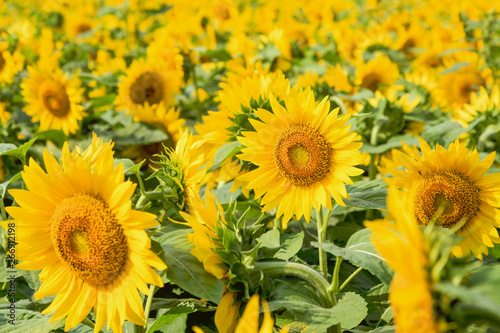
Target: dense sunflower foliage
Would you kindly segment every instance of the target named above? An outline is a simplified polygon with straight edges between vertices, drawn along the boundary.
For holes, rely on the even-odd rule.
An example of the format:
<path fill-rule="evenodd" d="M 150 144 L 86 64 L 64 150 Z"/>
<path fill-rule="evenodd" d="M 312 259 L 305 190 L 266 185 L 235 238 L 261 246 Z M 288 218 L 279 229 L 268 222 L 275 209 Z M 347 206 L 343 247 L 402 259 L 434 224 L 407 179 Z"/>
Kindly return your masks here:
<path fill-rule="evenodd" d="M 0 0 L 0 333 L 64 332 L 207 333 L 367 332 L 380 333 L 500 333 L 500 154 L 500 66 L 500 6 L 497 0 L 268 0 Z"/>

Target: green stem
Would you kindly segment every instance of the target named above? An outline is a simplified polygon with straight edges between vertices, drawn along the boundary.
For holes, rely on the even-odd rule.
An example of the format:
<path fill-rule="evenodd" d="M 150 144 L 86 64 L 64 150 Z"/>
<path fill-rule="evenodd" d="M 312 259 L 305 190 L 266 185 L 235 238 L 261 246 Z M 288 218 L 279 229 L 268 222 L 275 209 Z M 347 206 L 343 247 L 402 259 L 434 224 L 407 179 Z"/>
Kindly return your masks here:
<path fill-rule="evenodd" d="M 329 98 L 338 105 L 340 109 L 340 114 L 344 115 L 348 114 L 348 112 L 347 108 L 344 103 L 340 98 L 336 96 L 333 96 Z"/>
<path fill-rule="evenodd" d="M 439 226 L 440 225 L 436 223 L 438 222 L 440 216 L 442 215 L 446 208 L 446 205 L 444 204 L 440 204 L 434 214 L 429 223 L 429 225 L 435 225 Z"/>
<path fill-rule="evenodd" d="M 138 179 L 139 184 L 140 188 L 140 192 L 142 196 L 146 196 L 147 195 L 144 184 L 142 178 L 139 173 L 138 171 L 136 172 L 134 172 L 134 173 Z"/>
<path fill-rule="evenodd" d="M 341 292 L 347 285 L 357 274 L 363 270 L 363 269 L 364 268 L 360 267 L 350 275 L 336 291 L 337 294 Z"/>
<path fill-rule="evenodd" d="M 156 291 L 156 286 L 152 284 L 150 286 L 150 292 L 146 302 L 144 314 L 145 316 L 145 324 L 143 327 L 143 332 L 146 332 L 148 321 L 150 311 L 153 298 L 154 295 Z"/>
<path fill-rule="evenodd" d="M 339 283 L 339 277 L 340 269 L 343 258 L 344 257 L 338 256 L 336 259 L 333 276 L 332 278 L 332 282 L 328 290 L 332 295 L 332 296 L 335 300 L 335 295 L 338 289 Z"/>
<path fill-rule="evenodd" d="M 7 216 L 4 203 L 4 198 L 1 198 L 0 201 L 0 206 L 2 221 L 3 221 L 7 220 Z"/>
<path fill-rule="evenodd" d="M 195 87 L 195 93 L 197 104 L 198 112 L 200 119 L 203 114 L 203 110 L 201 106 L 201 102 L 199 96 L 199 88 L 197 80 L 195 64 L 192 64 L 192 71 L 193 83 Z"/>
<path fill-rule="evenodd" d="M 488 128 L 479 136 L 478 141 L 477 148 L 480 152 L 485 150 L 486 143 L 490 137 L 491 137 L 497 134 L 498 130 L 497 131 L 495 127 L 492 127 Z"/>
<path fill-rule="evenodd" d="M 95 326 L 93 322 L 87 318 L 86 318 L 82 321 L 82 325 L 83 324 L 93 329 L 94 329 Z M 102 333 L 103 331 L 101 330 L 98 332 Z"/>
<path fill-rule="evenodd" d="M 280 235 L 283 231 L 282 217 L 281 217 L 274 219 L 274 228 L 278 230 L 280 233 Z"/>
<path fill-rule="evenodd" d="M 293 262 L 272 261 L 268 262 L 257 262 L 256 265 L 259 269 L 271 277 L 286 275 L 298 277 L 306 281 L 317 290 L 320 295 L 324 308 L 331 308 L 336 305 L 336 301 L 332 294 L 328 292 L 329 285 L 326 279 L 316 271 L 305 265 Z M 339 323 L 327 329 L 327 333 L 343 333 Z"/>
<path fill-rule="evenodd" d="M 322 300 L 323 306 L 327 308 L 332 308 L 335 304 L 335 302 L 328 291 L 329 285 L 328 281 L 324 279 L 322 275 L 308 266 L 299 263 L 279 261 L 267 261 L 265 262 L 257 262 L 256 266 L 262 271 L 270 277 L 285 276 L 296 276 L 306 281 L 317 290 Z"/>
<path fill-rule="evenodd" d="M 322 244 L 327 242 L 326 241 L 326 232 L 324 232 L 325 229 L 324 224 L 327 224 L 328 222 L 325 223 L 322 211 L 323 210 L 319 209 L 316 215 L 318 235 L 318 242 Z M 324 279 L 327 279 L 328 275 L 327 260 L 327 255 L 325 251 L 323 249 L 319 248 L 319 268 L 321 272 L 323 275 Z"/>
<path fill-rule="evenodd" d="M 384 117 L 385 118 L 381 118 L 374 126 L 371 132 L 370 140 L 370 144 L 373 146 L 377 146 L 378 142 L 378 135 L 381 129 L 388 121 L 388 119 Z"/>
<path fill-rule="evenodd" d="M 317 236 L 313 235 L 308 229 L 307 231 L 307 228 L 304 223 L 305 222 L 301 222 L 300 224 L 301 228 L 304 232 L 304 233 L 310 237 L 315 241 L 319 241 L 318 240 Z"/>
<path fill-rule="evenodd" d="M 376 154 L 372 154 L 370 155 L 369 174 L 369 180 L 374 180 L 376 177 L 377 173 L 377 169 L 375 163 L 375 161 L 377 156 Z M 374 217 L 374 210 L 372 209 L 367 209 L 366 212 L 366 220 L 372 220 Z"/>
<path fill-rule="evenodd" d="M 152 192 L 146 192 L 145 194 L 141 194 L 141 196 L 138 200 L 136 204 L 136 208 L 139 208 L 144 207 L 144 206 L 147 202 L 160 199 L 162 194 L 161 191 L 154 191 Z"/>

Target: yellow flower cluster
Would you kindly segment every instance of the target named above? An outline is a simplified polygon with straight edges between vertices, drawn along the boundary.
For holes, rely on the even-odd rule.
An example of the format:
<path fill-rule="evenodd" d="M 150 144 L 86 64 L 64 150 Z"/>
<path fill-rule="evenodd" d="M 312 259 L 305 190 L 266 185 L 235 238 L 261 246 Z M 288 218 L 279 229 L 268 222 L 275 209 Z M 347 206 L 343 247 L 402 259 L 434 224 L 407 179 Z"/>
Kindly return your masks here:
<path fill-rule="evenodd" d="M 188 236 L 191 254 L 211 277 L 223 281 L 224 292 L 213 320 L 219 332 L 272 332 L 274 321 L 264 300 L 263 323 L 259 326 L 259 298 L 245 295 L 246 311 L 238 309 L 244 304 L 231 284 L 231 267 L 218 252 L 227 240 L 216 232 L 220 225 L 228 225 L 222 205 L 211 191 L 231 182 L 230 191 L 256 203 L 259 213 L 274 218 L 274 227 L 281 232 L 289 227 L 306 228 L 305 222 L 317 221 L 320 244 L 325 242 L 329 220 L 323 221 L 323 211 L 334 211 L 352 203 L 351 192 L 358 182 L 375 181 L 379 171 L 388 187 L 388 212 L 376 212 L 385 222 L 370 221 L 365 224 L 373 233 L 371 240 L 378 252 L 395 272 L 390 297 L 397 332 L 438 332 L 429 273 L 431 251 L 418 225 L 448 228 L 464 239 L 451 250 L 456 258 L 474 254 L 479 260 L 500 242 L 500 173 L 495 173 L 495 151 L 500 151 L 500 55 L 490 20 L 494 20 L 498 0 L 417 1 L 413 0 L 319 1 L 169 0 L 99 0 L 69 1 L 13 0 L 0 3 L 0 139 L 3 144 L 21 144 L 37 136 L 47 149 L 32 148 L 34 158 L 21 170 L 0 159 L 0 179 L 20 172 L 25 187 L 8 191 L 13 204 L 1 212 L 10 218 L 0 223 L 7 230 L 10 222 L 18 226 L 17 269 L 40 270 L 41 285 L 33 297 L 56 296 L 43 313 L 53 313 L 52 322 L 65 318 L 65 331 L 76 327 L 93 309 L 96 333 L 106 324 L 115 332 L 122 332 L 125 319 L 145 330 L 149 313 L 144 314 L 142 295 L 153 293 L 146 285 L 164 286 L 160 273 L 168 268 L 154 252 L 146 230 L 175 221 L 192 231 Z M 148 162 L 148 167 L 134 170 L 140 185 L 140 199 L 133 198 L 137 186 L 126 178 L 122 161 L 114 161 L 115 157 Z M 169 217 L 167 194 L 178 202 L 176 213 Z M 320 249 L 320 269 L 327 278 L 327 255 Z M 132 209 L 132 202 L 154 201 L 159 192 L 162 200 Z M 163 178 L 147 192 L 141 177 L 147 175 L 146 187 L 158 180 L 160 172 Z M 367 208 L 366 219 L 374 220 L 374 208 Z"/>

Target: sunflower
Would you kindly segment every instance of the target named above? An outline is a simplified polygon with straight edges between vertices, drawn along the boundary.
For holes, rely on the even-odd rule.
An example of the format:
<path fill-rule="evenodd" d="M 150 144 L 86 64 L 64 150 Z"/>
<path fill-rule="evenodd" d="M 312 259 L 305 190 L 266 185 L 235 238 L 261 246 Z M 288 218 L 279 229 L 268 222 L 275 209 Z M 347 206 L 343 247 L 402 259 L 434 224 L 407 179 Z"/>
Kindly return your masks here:
<path fill-rule="evenodd" d="M 219 218 L 221 223 L 226 224 L 223 213 L 222 207 L 217 200 L 211 193 L 207 191 L 205 197 L 205 202 L 198 196 L 192 197 L 192 209 L 187 213 L 181 211 L 180 214 L 185 220 L 185 224 L 191 227 L 194 232 L 188 235 L 188 239 L 194 246 L 190 253 L 203 263 L 204 269 L 218 279 L 226 280 L 228 271 L 224 266 L 224 262 L 213 249 L 217 246 L 221 246 L 215 243 L 213 239 L 218 239 L 216 232 L 216 225 Z M 215 313 L 215 323 L 220 333 L 232 333 L 236 324 L 239 306 L 234 304 L 237 294 L 230 291 L 226 287 L 223 295 Z"/>
<path fill-rule="evenodd" d="M 469 64 L 451 73 L 443 74 L 439 76 L 438 82 L 438 86 L 435 92 L 436 98 L 444 109 L 454 112 L 458 109 L 460 109 L 466 104 L 470 103 L 472 94 L 478 92 L 481 86 L 485 86 L 490 83 L 492 78 L 491 71 L 487 68 L 481 69 L 476 64 L 478 61 L 475 56 L 462 56 L 459 62 L 469 62 Z M 447 62 L 447 67 L 450 67 L 456 63 Z"/>
<path fill-rule="evenodd" d="M 271 315 L 270 311 L 269 306 L 265 300 L 262 301 L 262 307 L 264 311 L 263 319 L 262 323 L 259 329 L 260 308 L 259 295 L 255 294 L 250 298 L 247 304 L 243 313 L 235 328 L 234 333 L 273 333 L 274 321 Z M 195 326 L 193 329 L 195 333 L 204 333 L 200 328 Z M 289 329 L 285 328 L 281 330 L 280 329 L 280 333 L 287 333 Z"/>
<path fill-rule="evenodd" d="M 178 70 L 170 69 L 164 66 L 164 61 L 147 61 L 143 59 L 139 59 L 133 61 L 122 80 L 118 85 L 119 91 L 116 102 L 116 109 L 119 111 L 125 110 L 134 114 L 139 107 L 149 107 L 157 104 L 163 101 L 167 108 L 175 104 L 174 94 L 179 94 L 182 76 L 182 72 Z"/>
<path fill-rule="evenodd" d="M 224 219 L 222 207 L 211 193 L 207 191 L 205 202 L 199 197 L 194 197 L 192 201 L 192 210 L 186 213 L 181 211 L 180 214 L 186 221 L 186 225 L 190 226 L 194 232 L 188 235 L 188 239 L 194 246 L 190 253 L 194 256 L 204 265 L 204 269 L 218 279 L 222 279 L 228 270 L 220 266 L 224 263 L 214 251 L 212 247 L 216 246 L 212 240 L 217 238 L 215 230 L 217 220 L 219 216 L 223 223 L 226 223 Z"/>
<path fill-rule="evenodd" d="M 344 183 L 353 184 L 350 176 L 360 175 L 363 171 L 353 166 L 361 163 L 361 156 L 357 151 L 363 143 L 353 142 L 356 132 L 349 133 L 351 127 L 345 125 L 350 116 L 344 116 L 337 118 L 338 108 L 330 113 L 330 104 L 326 98 L 316 105 L 312 91 L 302 91 L 292 98 L 285 96 L 284 100 L 286 108 L 279 103 L 273 95 L 269 96 L 273 113 L 260 108 L 254 112 L 260 121 L 252 119 L 250 121 L 256 131 L 246 131 L 238 140 L 246 147 L 238 157 L 242 160 L 249 161 L 258 166 L 255 170 L 249 172 L 239 177 L 240 180 L 248 182 L 247 188 L 254 189 L 257 197 L 262 197 L 263 210 L 269 210 L 278 206 L 277 217 L 284 215 L 283 222 L 285 226 L 295 212 L 298 218 L 304 215 L 309 222 L 312 206 L 319 210 L 321 206 L 332 208 L 331 195 L 338 204 L 345 206 L 343 200 L 348 198 Z"/>
<path fill-rule="evenodd" d="M 24 56 L 20 52 L 16 51 L 12 53 L 8 51 L 9 42 L 5 41 L 0 43 L 0 83 L 11 83 L 15 74 L 22 70 L 24 65 Z"/>
<path fill-rule="evenodd" d="M 500 119 L 500 87 L 496 85 L 492 87 L 490 94 L 484 87 L 480 87 L 478 94 L 471 94 L 471 98 L 469 103 L 465 105 L 455 113 L 455 120 L 461 124 L 464 128 L 468 127 L 473 120 L 476 124 L 465 134 L 468 142 L 468 146 L 476 146 L 480 152 L 487 151 L 497 151 L 500 144 L 500 134 L 498 130 L 498 123 Z"/>
<path fill-rule="evenodd" d="M 163 141 L 145 145 L 134 145 L 127 148 L 122 152 L 122 156 L 132 159 L 138 163 L 143 160 L 147 161 L 150 167 L 154 167 L 158 159 L 155 155 L 164 153 L 166 149 L 171 149 L 178 146 L 183 127 L 185 120 L 179 117 L 181 112 L 172 107 L 167 111 L 163 102 L 163 101 L 158 104 L 150 107 L 138 106 L 134 115 L 134 120 L 145 122 L 156 125 L 168 135 L 167 139 Z M 181 149 L 185 149 L 185 141 Z"/>
<path fill-rule="evenodd" d="M 500 106 L 500 87 L 496 84 L 491 90 L 489 95 L 485 87 L 480 87 L 478 94 L 471 94 L 470 104 L 465 104 L 462 109 L 458 110 L 456 114 L 457 121 L 465 128 L 480 114 L 484 114 L 492 111 L 496 109 Z"/>
<path fill-rule="evenodd" d="M 83 34 L 93 29 L 96 25 L 90 18 L 90 17 L 85 14 L 74 12 L 65 14 L 64 22 L 66 33 L 68 40 L 73 40 L 73 41 L 77 40 L 81 38 L 80 34 Z"/>
<path fill-rule="evenodd" d="M 277 98 L 281 99 L 290 93 L 290 83 L 283 74 L 258 75 L 247 77 L 240 82 L 225 82 L 220 85 L 222 89 L 219 93 L 220 103 L 218 111 L 212 111 L 206 116 L 202 117 L 202 123 L 195 126 L 200 138 L 205 142 L 201 147 L 204 153 L 209 167 L 211 166 L 214 160 L 217 150 L 227 143 L 236 141 L 237 137 L 241 136 L 241 131 L 252 129 L 248 119 L 254 116 L 254 108 L 256 104 L 262 106 L 267 105 L 270 110 L 269 97 L 273 92 Z M 229 166 L 230 161 L 226 159 L 225 164 L 228 168 L 222 168 L 216 176 L 210 178 L 212 179 L 219 178 L 228 181 L 234 179 L 237 174 L 241 175 L 247 172 L 249 165 L 238 166 L 239 170 L 234 174 L 234 165 Z M 245 186 L 246 182 L 237 181 L 232 184 L 242 185 L 243 193 L 249 193 Z M 232 191 L 238 188 L 233 186 Z"/>
<path fill-rule="evenodd" d="M 36 300 L 51 295 L 57 295 L 51 304 L 42 313 L 53 313 L 52 322 L 67 316 L 65 330 L 73 328 L 84 319 L 93 307 L 96 318 L 95 332 L 99 331 L 107 320 L 107 328 L 111 327 L 114 332 L 121 332 L 125 318 L 138 325 L 144 325 L 145 321 L 141 298 L 138 290 L 147 295 L 149 291 L 147 284 L 163 285 L 161 278 L 150 266 L 163 271 L 167 266 L 150 250 L 151 242 L 144 229 L 153 227 L 158 224 L 155 215 L 131 209 L 130 198 L 134 192 L 135 184 L 124 180 L 123 164 L 114 167 L 112 142 L 104 144 L 95 134 L 91 145 L 86 151 L 76 150 L 70 153 L 67 142 L 63 147 L 61 165 L 48 151 L 44 150 L 44 163 L 48 172 L 46 174 L 33 159 L 24 169 L 23 178 L 28 190 L 10 190 L 11 194 L 19 206 L 6 208 L 18 228 L 17 255 L 22 262 L 16 267 L 27 270 L 42 270 L 38 277 L 43 283 L 35 295 Z"/>
<path fill-rule="evenodd" d="M 330 65 L 326 69 L 326 73 L 323 77 L 323 79 L 330 87 L 334 87 L 336 91 L 342 91 L 350 93 L 353 88 L 349 81 L 348 76 L 347 70 L 337 63 L 335 66 Z"/>
<path fill-rule="evenodd" d="M 378 53 L 377 53 L 376 57 L 365 63 L 362 60 L 356 68 L 356 74 L 355 83 L 359 86 L 363 88 L 375 91 L 381 88 L 381 86 L 387 86 L 393 84 L 399 77 L 399 73 L 398 66 L 391 61 L 388 56 Z"/>
<path fill-rule="evenodd" d="M 399 190 L 395 188 L 390 188 L 388 196 L 388 206 L 390 214 L 396 221 L 395 223 L 383 222 L 365 222 L 366 226 L 374 232 L 371 239 L 376 249 L 394 271 L 395 274 L 391 283 L 391 288 L 389 298 L 394 317 L 397 332 L 426 333 L 438 332 L 438 328 L 434 318 L 433 305 L 429 275 L 426 268 L 429 264 L 427 247 L 413 212 L 413 203 L 408 192 Z"/>
<path fill-rule="evenodd" d="M 225 82 L 220 84 L 222 89 L 219 93 L 220 104 L 219 111 L 209 112 L 209 115 L 202 118 L 203 123 L 195 126 L 198 133 L 200 133 L 210 146 L 210 156 L 214 156 L 216 151 L 224 144 L 229 141 L 235 141 L 235 136 L 239 134 L 237 130 L 246 125 L 246 122 L 240 120 L 245 114 L 252 111 L 252 107 L 256 101 L 260 101 L 262 105 L 269 100 L 269 95 L 274 94 L 277 98 L 281 99 L 290 93 L 290 81 L 282 74 L 271 74 L 267 75 L 254 75 L 246 78 L 239 82 Z"/>
<path fill-rule="evenodd" d="M 438 144 L 433 151 L 424 140 L 419 139 L 422 155 L 401 152 L 397 152 L 397 157 L 407 170 L 392 170 L 393 178 L 383 178 L 389 185 L 408 190 L 414 191 L 414 214 L 420 223 L 426 225 L 431 223 L 448 228 L 454 227 L 460 230 L 456 233 L 465 239 L 452 250 L 455 256 L 463 256 L 471 252 L 481 259 L 483 253 L 488 254 L 488 247 L 494 247 L 493 243 L 499 243 L 500 239 L 496 227 L 500 227 L 500 198 L 498 194 L 500 190 L 500 173 L 485 175 L 495 158 L 495 153 L 490 154 L 481 161 L 477 150 L 471 151 L 457 140 L 449 146 L 448 150 Z"/>
<path fill-rule="evenodd" d="M 11 115 L 6 109 L 4 103 L 0 102 L 0 125 L 5 125 L 6 122 L 10 119 Z"/>
<path fill-rule="evenodd" d="M 56 62 L 51 59 L 44 59 L 39 62 L 37 67 L 28 66 L 29 77 L 23 80 L 21 86 L 24 99 L 28 105 L 24 108 L 24 112 L 32 117 L 32 122 L 40 121 L 40 131 L 52 129 L 62 129 L 66 135 L 76 133 L 79 127 L 78 123 L 84 116 L 82 101 L 83 90 L 80 86 L 80 82 L 77 77 L 69 78 L 67 74 L 63 74 L 62 70 L 56 66 Z"/>
<path fill-rule="evenodd" d="M 204 162 L 204 156 L 200 152 L 199 147 L 202 142 L 198 141 L 194 141 L 193 135 L 187 131 L 181 132 L 181 137 L 176 146 L 175 150 L 170 150 L 168 153 L 170 164 L 174 169 L 180 169 L 177 175 L 182 186 L 182 201 L 186 207 L 183 211 L 189 211 L 193 206 L 193 201 L 199 198 L 199 191 L 201 182 L 207 170 L 203 168 Z"/>
<path fill-rule="evenodd" d="M 173 107 L 167 110 L 162 100 L 160 103 L 149 108 L 141 105 L 137 106 L 134 116 L 134 120 L 137 121 L 145 122 L 159 126 L 169 137 L 174 144 L 172 146 L 179 141 L 181 131 L 186 120 L 180 117 L 180 111 L 175 109 Z"/>

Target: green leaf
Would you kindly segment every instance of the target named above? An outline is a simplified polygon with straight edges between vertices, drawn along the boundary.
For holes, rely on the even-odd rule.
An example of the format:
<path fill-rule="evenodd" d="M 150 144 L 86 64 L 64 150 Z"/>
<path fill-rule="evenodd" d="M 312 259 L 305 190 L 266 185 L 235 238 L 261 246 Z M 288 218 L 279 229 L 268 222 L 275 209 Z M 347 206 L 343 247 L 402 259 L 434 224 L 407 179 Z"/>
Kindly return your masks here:
<path fill-rule="evenodd" d="M 434 286 L 436 290 L 447 295 L 453 299 L 457 299 L 460 301 L 453 307 L 453 318 L 465 326 L 475 322 L 488 322 L 500 327 L 500 313 L 498 310 L 500 307 L 500 294 L 497 289 L 500 284 L 500 264 L 497 263 L 486 266 L 484 266 L 477 270 L 470 276 L 465 285 L 454 285 L 447 281 L 439 283 Z"/>
<path fill-rule="evenodd" d="M 457 63 L 456 63 L 451 67 L 439 73 L 438 75 L 443 75 L 452 73 L 457 71 L 462 68 L 471 64 L 470 62 L 459 62 Z"/>
<path fill-rule="evenodd" d="M 474 52 L 475 50 L 474 48 L 468 47 L 461 47 L 457 48 L 454 48 L 448 49 L 440 53 L 437 57 L 443 57 L 443 56 L 452 54 L 457 52 L 470 51 Z"/>
<path fill-rule="evenodd" d="M 309 326 L 314 326 L 320 328 L 327 328 L 333 325 L 339 324 L 345 329 L 350 329 L 357 326 L 367 316 L 367 304 L 361 296 L 355 293 L 348 292 L 340 299 L 337 305 L 330 309 L 321 307 L 311 303 L 296 300 L 290 301 L 272 301 L 268 303 L 271 311 L 282 309 L 286 310 L 282 316 L 286 318 L 301 322 Z"/>
<path fill-rule="evenodd" d="M 274 257 L 282 260 L 287 260 L 291 258 L 299 252 L 302 247 L 304 237 L 304 233 L 302 232 L 295 234 L 281 234 L 281 248 Z"/>
<path fill-rule="evenodd" d="M 51 314 L 43 315 L 40 312 L 41 309 L 37 303 L 24 300 L 13 303 L 15 307 L 15 312 L 11 313 L 11 303 L 6 299 L 2 299 L 0 305 L 0 333 L 24 333 L 29 332 L 48 333 L 53 332 L 60 328 L 64 327 L 65 323 L 64 319 L 53 322 L 48 322 L 52 316 Z M 14 320 L 13 323 L 9 321 Z"/>
<path fill-rule="evenodd" d="M 10 151 L 17 149 L 17 146 L 13 145 L 15 144 L 5 143 L 0 143 L 0 155 L 3 155 Z"/>
<path fill-rule="evenodd" d="M 140 165 L 142 165 L 144 161 L 139 162 L 141 163 L 135 164 L 132 160 L 125 158 L 121 159 L 115 159 L 114 162 L 114 167 L 115 167 L 120 164 L 123 164 L 124 173 L 130 172 L 134 172 L 130 170 L 135 170 L 139 164 L 139 166 L 138 168 L 140 168 Z"/>
<path fill-rule="evenodd" d="M 168 310 L 166 313 L 165 313 L 160 316 L 148 330 L 147 333 L 153 333 L 157 330 L 163 326 L 171 324 L 179 317 L 185 316 L 196 311 L 192 307 L 186 306 L 178 306 Z"/>
<path fill-rule="evenodd" d="M 472 289 L 461 285 L 454 285 L 449 282 L 442 282 L 434 285 L 435 290 L 447 295 L 452 298 L 462 301 L 454 307 L 452 316 L 454 320 L 460 321 L 464 325 L 478 321 L 490 321 L 500 325 L 500 315 L 498 311 L 500 304 L 493 301 L 486 295 L 476 292 Z M 498 293 L 497 286 L 491 286 L 490 292 L 494 293 Z"/>
<path fill-rule="evenodd" d="M 333 309 L 336 316 L 340 321 L 341 327 L 345 329 L 350 329 L 355 327 L 361 323 L 368 313 L 366 301 L 359 295 L 353 292 L 346 292 Z"/>
<path fill-rule="evenodd" d="M 135 164 L 127 169 L 127 168 L 125 167 L 130 165 L 127 161 L 127 164 L 124 164 L 124 173 L 129 173 L 127 172 L 133 173 L 137 175 L 138 175 L 139 172 L 141 167 L 144 163 L 147 160 L 142 160 L 142 161 L 136 164 Z"/>
<path fill-rule="evenodd" d="M 17 148 L 15 145 L 11 144 L 0 144 L 0 156 L 5 155 L 15 156 L 15 157 L 19 159 L 24 163 L 26 162 L 26 158 L 25 156 L 28 150 L 34 142 L 35 142 L 36 138 L 34 138 Z"/>
<path fill-rule="evenodd" d="M 327 238 L 329 242 L 338 244 L 345 245 L 350 237 L 356 232 L 363 228 L 360 225 L 354 222 L 345 222 L 345 221 L 341 223 L 332 227 L 329 227 L 327 233 Z"/>
<path fill-rule="evenodd" d="M 114 131 L 114 136 L 113 140 L 116 145 L 146 145 L 150 144 L 164 141 L 168 139 L 168 135 L 162 131 L 153 127 L 153 126 L 138 122 L 134 122 L 129 125 L 125 127 L 118 129 Z"/>
<path fill-rule="evenodd" d="M 348 332 L 352 333 L 394 333 L 395 331 L 395 327 L 393 326 L 382 326 L 384 327 L 380 327 L 373 330 L 359 330 L 353 329 Z"/>
<path fill-rule="evenodd" d="M 393 316 L 389 301 L 389 296 L 390 286 L 385 284 L 380 284 L 371 288 L 366 297 L 367 302 L 369 303 L 369 307 L 377 307 L 381 314 L 377 317 L 377 322 L 382 323 L 387 323 L 392 322 Z"/>
<path fill-rule="evenodd" d="M 99 85 L 103 85 L 115 88 L 118 83 L 118 80 L 116 76 L 112 73 L 107 73 L 99 76 L 89 73 L 83 72 L 78 75 L 82 78 L 86 78 L 88 79 L 97 81 Z"/>
<path fill-rule="evenodd" d="M 215 155 L 214 160 L 212 167 L 212 170 L 216 170 L 225 159 L 239 152 L 242 146 L 240 142 L 236 141 L 225 144 L 218 149 Z"/>
<path fill-rule="evenodd" d="M 471 123 L 471 124 L 468 128 L 464 128 L 458 123 L 454 121 L 445 121 L 441 123 L 436 125 L 431 125 L 427 124 L 421 136 L 428 144 L 432 146 L 436 143 L 438 143 L 442 145 L 446 148 L 450 143 L 454 141 L 462 134 L 468 132 L 469 129 L 473 128 L 476 125 Z"/>
<path fill-rule="evenodd" d="M 466 284 L 476 292 L 480 293 L 487 296 L 487 297 L 498 304 L 497 308 L 500 307 L 500 294 L 497 289 L 500 284 L 500 264 L 495 264 L 493 265 L 485 266 L 480 268 L 471 275 Z"/>
<path fill-rule="evenodd" d="M 92 105 L 94 108 L 101 107 L 105 106 L 112 105 L 116 97 L 116 94 L 110 94 L 105 96 L 94 98 L 91 101 Z"/>
<path fill-rule="evenodd" d="M 403 141 L 410 146 L 418 144 L 418 138 L 412 135 L 408 134 L 400 135 L 391 137 L 386 143 L 380 145 L 374 146 L 368 143 L 364 143 L 362 147 L 359 150 L 366 153 L 373 154 L 381 154 L 393 148 L 398 148 L 402 146 Z"/>
<path fill-rule="evenodd" d="M 256 57 L 256 59 L 262 60 L 273 61 L 273 60 L 281 55 L 281 51 L 273 44 L 272 43 L 268 43 L 264 45 L 264 46 L 259 52 L 259 53 Z"/>
<path fill-rule="evenodd" d="M 209 302 L 203 302 L 197 299 L 193 298 L 184 299 L 174 298 L 155 298 L 152 300 L 151 311 L 159 309 L 168 309 L 176 307 L 181 305 L 190 307 L 194 309 L 194 311 L 200 311 L 204 312 L 209 311 L 214 311 Z"/>
<path fill-rule="evenodd" d="M 232 200 L 236 200 L 242 192 L 241 187 L 237 189 L 233 192 L 230 192 L 233 183 L 231 182 L 225 182 L 227 183 L 220 182 L 215 190 L 213 191 L 215 196 L 219 202 L 222 205 L 230 203 Z"/>
<path fill-rule="evenodd" d="M 25 279 L 28 284 L 30 288 L 36 291 L 40 288 L 41 284 L 41 283 L 38 276 L 41 270 L 35 271 L 18 270 L 18 273 Z"/>
<path fill-rule="evenodd" d="M 346 185 L 346 190 L 351 198 L 343 201 L 348 205 L 354 206 L 366 209 L 387 209 L 386 203 L 387 191 L 385 187 L 385 183 L 380 179 L 368 181 L 361 181 L 357 182 L 353 185 Z"/>
<path fill-rule="evenodd" d="M 344 249 L 333 244 L 329 244 L 314 242 L 310 244 L 336 256 L 341 256 L 355 265 L 363 268 L 379 278 L 385 284 L 389 285 L 392 279 L 392 270 L 387 266 L 386 261 L 377 253 L 370 240 L 370 237 L 372 233 L 370 229 L 362 229 L 351 236 Z"/>
<path fill-rule="evenodd" d="M 18 173 L 8 180 L 0 184 L 1 198 L 2 200 L 5 196 L 5 194 L 8 187 L 11 183 L 22 178 L 22 176 L 21 172 L 18 172 Z"/>
<path fill-rule="evenodd" d="M 40 140 L 47 141 L 51 141 L 55 143 L 59 146 L 62 146 L 67 139 L 67 137 L 62 130 L 47 130 L 49 131 L 37 132 L 36 137 Z"/>
<path fill-rule="evenodd" d="M 189 252 L 193 249 L 192 243 L 188 241 L 187 235 L 193 231 L 190 229 L 178 229 L 166 227 L 162 227 L 152 235 L 152 239 L 158 242 L 162 245 L 165 262 L 167 266 L 167 278 L 180 287 L 195 296 L 209 300 L 215 303 L 219 303 L 223 290 L 222 282 L 209 273 L 205 271 L 202 263 Z"/>
<path fill-rule="evenodd" d="M 272 254 L 269 257 L 283 260 L 287 260 L 294 256 L 302 247 L 304 237 L 304 233 L 302 232 L 295 234 L 287 234 L 289 233 L 281 234 L 277 229 L 273 229 L 263 234 L 258 240 L 262 241 L 261 245 L 263 248 L 275 250 L 273 251 L 264 251 L 265 257 L 268 257 L 265 253 Z"/>
<path fill-rule="evenodd" d="M 489 248 L 488 254 L 496 258 L 496 259 L 500 259 L 500 243 L 494 243 L 494 247 L 493 248 Z"/>
<path fill-rule="evenodd" d="M 202 53 L 200 56 L 204 56 L 210 58 L 210 59 L 214 59 L 218 61 L 227 61 L 233 58 L 231 56 L 225 49 L 221 48 L 221 49 L 212 50 L 208 50 Z"/>

